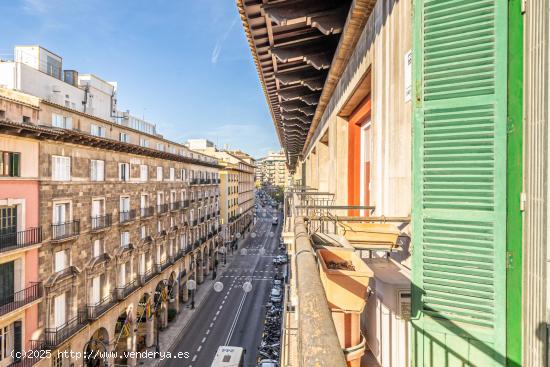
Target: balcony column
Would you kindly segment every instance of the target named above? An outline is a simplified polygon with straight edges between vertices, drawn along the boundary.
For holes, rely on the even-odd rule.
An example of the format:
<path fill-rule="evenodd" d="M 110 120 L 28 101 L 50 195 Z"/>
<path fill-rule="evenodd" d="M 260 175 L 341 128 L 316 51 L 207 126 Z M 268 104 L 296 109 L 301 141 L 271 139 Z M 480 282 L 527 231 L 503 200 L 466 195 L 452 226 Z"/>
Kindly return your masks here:
<path fill-rule="evenodd" d="M 146 346 L 147 348 L 151 347 L 155 344 L 155 340 L 154 338 L 155 334 L 154 323 L 154 315 L 150 317 L 145 316 L 146 318 L 145 326 L 146 332 Z"/>
<path fill-rule="evenodd" d="M 179 313 L 180 310 L 179 305 L 179 294 L 180 296 L 179 287 L 180 289 L 179 284 L 177 281 L 174 281 L 173 287 L 172 290 L 172 297 L 173 301 L 170 304 L 172 309 L 175 309 L 176 313 Z"/>
<path fill-rule="evenodd" d="M 127 339 L 127 348 L 128 352 L 130 352 L 128 357 L 127 360 L 127 366 L 131 367 L 135 367 L 136 366 L 136 362 L 135 353 L 131 353 L 136 351 L 136 341 L 135 324 L 133 316 L 129 326 L 130 332 L 130 334 Z"/>
<path fill-rule="evenodd" d="M 197 278 L 197 282 L 198 284 L 202 284 L 204 280 L 203 258 L 203 256 L 202 255 L 198 260 L 196 266 Z"/>
<path fill-rule="evenodd" d="M 187 284 L 187 281 L 186 281 L 182 284 L 181 289 L 181 301 L 184 303 L 188 302 L 189 298 L 189 292 Z"/>

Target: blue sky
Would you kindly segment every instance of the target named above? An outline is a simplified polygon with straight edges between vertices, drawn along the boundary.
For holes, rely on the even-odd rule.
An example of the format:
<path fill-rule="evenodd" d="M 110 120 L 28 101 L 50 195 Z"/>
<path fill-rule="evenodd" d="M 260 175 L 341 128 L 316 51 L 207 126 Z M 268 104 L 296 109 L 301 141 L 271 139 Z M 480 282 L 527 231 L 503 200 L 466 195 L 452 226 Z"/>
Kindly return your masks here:
<path fill-rule="evenodd" d="M 75 69 L 82 73 L 93 73 L 106 80 L 118 82 L 119 90 L 118 94 L 119 108 L 156 123 L 158 131 L 169 139 L 182 142 L 190 138 L 208 138 L 222 147 L 226 144 L 232 149 L 241 149 L 259 158 L 269 150 L 279 150 L 279 144 L 254 65 L 234 0 L 0 0 L 0 12 L 2 16 L 2 33 L 0 39 L 0 55 L 10 55 L 15 44 L 39 44 L 63 57 L 64 69 Z"/>

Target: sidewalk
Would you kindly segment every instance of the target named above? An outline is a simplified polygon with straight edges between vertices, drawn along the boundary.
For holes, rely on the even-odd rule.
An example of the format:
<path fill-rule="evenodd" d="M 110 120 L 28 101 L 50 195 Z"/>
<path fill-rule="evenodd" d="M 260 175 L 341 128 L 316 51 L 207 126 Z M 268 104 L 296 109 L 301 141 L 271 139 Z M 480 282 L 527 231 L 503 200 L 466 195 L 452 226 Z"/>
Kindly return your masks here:
<path fill-rule="evenodd" d="M 213 288 L 214 283 L 219 280 L 220 276 L 227 270 L 237 254 L 242 245 L 250 237 L 250 232 L 245 235 L 243 239 L 239 240 L 237 248 L 232 255 L 230 251 L 227 254 L 227 263 L 225 266 L 220 264 L 218 268 L 218 274 L 215 280 L 212 279 L 212 273 L 205 277 L 204 282 L 200 284 L 195 294 L 195 310 L 189 309 L 190 301 L 180 304 L 180 312 L 173 321 L 169 323 L 168 327 L 161 331 L 159 336 L 160 352 L 165 353 L 171 350 L 173 346 L 179 339 L 180 334 L 184 331 L 196 312 L 200 312 L 201 305 Z M 161 367 L 167 360 L 148 358 L 137 360 L 136 365 L 151 367 Z M 153 352 L 156 350 L 154 345 L 146 350 Z"/>

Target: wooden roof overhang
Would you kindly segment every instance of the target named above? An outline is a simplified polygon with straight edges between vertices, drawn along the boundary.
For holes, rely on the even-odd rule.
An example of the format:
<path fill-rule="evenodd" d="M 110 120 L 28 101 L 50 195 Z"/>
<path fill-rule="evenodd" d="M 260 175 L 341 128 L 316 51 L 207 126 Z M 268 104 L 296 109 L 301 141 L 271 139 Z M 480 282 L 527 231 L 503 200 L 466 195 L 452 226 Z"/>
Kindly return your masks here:
<path fill-rule="evenodd" d="M 299 157 L 303 152 L 344 69 L 376 0 L 236 0 L 256 66 L 281 145 L 285 148 L 287 166 L 293 172 Z"/>

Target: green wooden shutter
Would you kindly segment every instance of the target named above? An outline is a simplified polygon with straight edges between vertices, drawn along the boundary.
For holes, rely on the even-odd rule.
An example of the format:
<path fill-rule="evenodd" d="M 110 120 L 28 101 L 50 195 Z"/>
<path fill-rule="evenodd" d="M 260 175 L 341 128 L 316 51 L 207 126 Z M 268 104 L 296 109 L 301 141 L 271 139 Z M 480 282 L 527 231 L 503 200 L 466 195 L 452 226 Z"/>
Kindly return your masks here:
<path fill-rule="evenodd" d="M 15 177 L 19 177 L 20 175 L 20 153 L 11 153 L 11 176 Z"/>
<path fill-rule="evenodd" d="M 506 178 L 507 0 L 416 0 L 414 10 L 414 57 L 413 190 L 413 366 L 499 366 L 505 364 L 506 340 L 505 296 L 506 292 Z"/>

